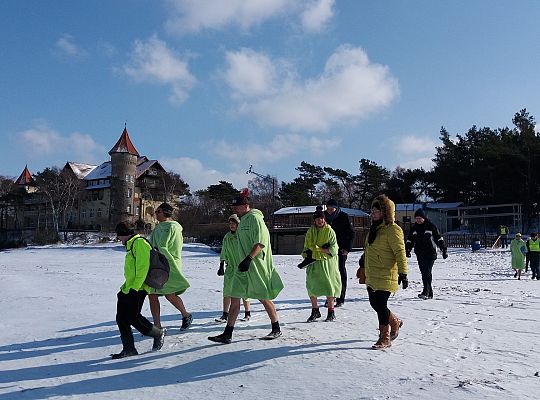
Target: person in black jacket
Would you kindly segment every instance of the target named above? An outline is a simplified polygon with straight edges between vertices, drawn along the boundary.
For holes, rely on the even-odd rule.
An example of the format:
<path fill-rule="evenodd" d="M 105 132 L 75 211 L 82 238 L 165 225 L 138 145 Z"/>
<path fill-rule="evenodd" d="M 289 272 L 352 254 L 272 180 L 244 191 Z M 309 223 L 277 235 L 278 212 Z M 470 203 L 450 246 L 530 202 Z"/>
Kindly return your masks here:
<path fill-rule="evenodd" d="M 442 237 L 439 233 L 436 226 L 426 218 L 423 209 L 418 209 L 415 213 L 415 222 L 410 231 L 406 243 L 406 256 L 411 258 L 411 250 L 414 249 L 422 276 L 423 286 L 423 291 L 417 296 L 424 300 L 433 298 L 432 281 L 432 269 L 437 256 L 437 246 L 442 252 L 443 259 L 447 259 L 447 248 Z"/>
<path fill-rule="evenodd" d="M 347 285 L 347 271 L 345 265 L 348 253 L 351 251 L 354 235 L 354 231 L 351 225 L 348 214 L 340 209 L 336 200 L 334 199 L 329 199 L 326 204 L 325 219 L 335 232 L 339 249 L 338 254 L 338 263 L 342 286 L 340 297 L 336 299 L 335 307 L 339 307 L 344 304 Z"/>

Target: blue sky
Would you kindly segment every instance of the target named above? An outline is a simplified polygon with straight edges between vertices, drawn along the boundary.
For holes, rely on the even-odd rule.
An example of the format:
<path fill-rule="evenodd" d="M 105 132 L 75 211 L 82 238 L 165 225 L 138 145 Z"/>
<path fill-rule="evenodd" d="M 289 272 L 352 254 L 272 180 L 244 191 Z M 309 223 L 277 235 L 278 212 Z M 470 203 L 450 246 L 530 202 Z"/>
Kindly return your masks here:
<path fill-rule="evenodd" d="M 107 153 L 119 137 L 126 121 L 132 141 L 140 153 L 161 161 L 165 168 L 180 173 L 193 191 L 225 179 L 239 188 L 247 184 L 249 165 L 257 172 L 274 176 L 280 181 L 292 181 L 301 161 L 357 173 L 360 158 L 368 158 L 392 170 L 397 166 L 430 168 L 442 125 L 453 135 L 466 132 L 471 126 L 510 127 L 513 114 L 523 108 L 540 119 L 539 81 L 540 61 L 540 1 L 475 0 L 471 1 L 241 0 L 207 0 L 41 1 L 5 0 L 0 3 L 0 95 L 0 175 L 17 177 L 27 163 L 32 173 L 51 165 L 63 166 L 66 160 L 98 164 L 109 159 Z"/>

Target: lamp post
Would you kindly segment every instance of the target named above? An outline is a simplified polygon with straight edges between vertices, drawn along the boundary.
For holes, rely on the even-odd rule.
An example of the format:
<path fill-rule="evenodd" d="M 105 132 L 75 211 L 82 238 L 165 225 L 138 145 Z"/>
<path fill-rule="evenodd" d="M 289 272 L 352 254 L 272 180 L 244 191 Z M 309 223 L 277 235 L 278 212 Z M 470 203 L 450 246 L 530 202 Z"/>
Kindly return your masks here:
<path fill-rule="evenodd" d="M 252 170 L 253 166 L 251 164 L 249 168 L 246 172 L 246 174 L 252 174 L 266 181 L 271 181 L 272 185 L 272 227 L 274 227 L 275 223 L 275 214 L 274 216 L 275 208 L 275 179 L 270 177 L 271 176 L 266 176 L 256 172 Z"/>

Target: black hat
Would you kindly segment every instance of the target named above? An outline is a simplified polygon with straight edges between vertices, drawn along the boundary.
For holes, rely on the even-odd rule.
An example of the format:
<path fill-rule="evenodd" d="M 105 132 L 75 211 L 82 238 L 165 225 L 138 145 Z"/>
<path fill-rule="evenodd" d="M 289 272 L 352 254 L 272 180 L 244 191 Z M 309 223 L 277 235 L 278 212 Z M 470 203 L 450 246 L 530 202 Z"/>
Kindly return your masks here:
<path fill-rule="evenodd" d="M 240 195 L 234 197 L 231 202 L 231 206 L 234 206 L 245 205 L 249 204 L 249 199 L 246 197 Z"/>
<path fill-rule="evenodd" d="M 130 236 L 134 234 L 135 233 L 132 227 L 126 222 L 121 222 L 117 224 L 115 228 L 115 232 L 117 236 Z"/>
<path fill-rule="evenodd" d="M 170 204 L 166 203 L 162 203 L 158 208 L 159 209 L 163 212 L 163 215 L 167 217 L 171 217 L 173 213 L 174 209 Z"/>
<path fill-rule="evenodd" d="M 426 218 L 423 209 L 419 208 L 421 209 L 417 209 L 414 214 L 415 217 L 420 217 L 425 219 Z"/>
<path fill-rule="evenodd" d="M 313 219 L 322 218 L 324 219 L 325 217 L 325 215 L 323 211 L 316 211 L 313 215 Z"/>
<path fill-rule="evenodd" d="M 535 232 L 531 232 L 530 235 L 531 237 L 535 237 L 539 235 Z"/>
<path fill-rule="evenodd" d="M 329 207 L 337 208 L 338 206 L 338 202 L 334 199 L 330 199 L 326 202 L 326 206 Z"/>

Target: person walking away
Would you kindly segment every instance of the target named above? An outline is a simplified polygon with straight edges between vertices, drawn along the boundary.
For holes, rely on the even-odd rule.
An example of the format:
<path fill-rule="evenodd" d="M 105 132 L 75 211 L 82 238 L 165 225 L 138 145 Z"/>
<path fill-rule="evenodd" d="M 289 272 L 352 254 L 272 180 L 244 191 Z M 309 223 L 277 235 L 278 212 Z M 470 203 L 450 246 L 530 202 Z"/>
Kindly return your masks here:
<path fill-rule="evenodd" d="M 390 294 L 395 293 L 398 289 L 398 285 L 402 284 L 403 289 L 408 288 L 407 269 L 404 235 L 400 226 L 395 223 L 395 204 L 386 195 L 379 195 L 372 201 L 371 214 L 372 222 L 365 243 L 365 251 L 363 257 L 363 262 L 365 270 L 365 276 L 370 305 L 377 314 L 379 325 L 379 340 L 371 347 L 376 350 L 391 347 L 392 341 L 398 337 L 399 330 L 403 323 L 396 315 L 389 310 L 387 305 Z"/>
<path fill-rule="evenodd" d="M 535 279 L 540 280 L 540 240 L 536 232 L 532 232 L 529 238 L 526 243 L 527 253 L 526 252 L 527 258 L 527 262 L 530 267 L 532 275 L 530 279 Z"/>
<path fill-rule="evenodd" d="M 281 279 L 273 264 L 269 232 L 264 220 L 262 212 L 251 208 L 247 189 L 244 189 L 240 195 L 235 197 L 232 202 L 232 211 L 240 217 L 240 222 L 237 233 L 239 259 L 242 260 L 234 271 L 230 294 L 231 302 L 227 324 L 222 334 L 207 338 L 211 341 L 226 344 L 231 343 L 234 327 L 240 308 L 240 298 L 254 298 L 259 300 L 263 305 L 270 319 L 272 327 L 271 332 L 262 338 L 268 340 L 277 338 L 282 335 L 275 306 L 273 301 L 284 287 Z"/>
<path fill-rule="evenodd" d="M 508 227 L 504 225 L 500 225 L 499 229 L 501 242 L 501 248 L 503 248 L 503 249 L 508 247 L 508 239 L 509 229 Z"/>
<path fill-rule="evenodd" d="M 151 288 L 144 282 L 148 273 L 150 262 L 150 245 L 144 240 L 136 240 L 142 237 L 135 233 L 131 226 L 124 222 L 120 222 L 115 229 L 117 237 L 127 249 L 124 262 L 124 274 L 125 280 L 117 295 L 117 306 L 116 319 L 123 348 L 119 353 L 111 355 L 114 360 L 139 354 L 135 347 L 132 326 L 142 334 L 154 338 L 152 351 L 159 351 L 162 347 L 164 342 L 165 330 L 153 324 L 140 314 L 147 294 Z"/>
<path fill-rule="evenodd" d="M 510 246 L 511 252 L 511 265 L 515 272 L 514 277 L 520 280 L 522 271 L 525 267 L 525 261 L 527 250 L 526 243 L 522 239 L 521 233 L 516 233 L 515 238 L 511 242 Z"/>
<path fill-rule="evenodd" d="M 338 267 L 338 246 L 335 233 L 331 227 L 326 223 L 324 211 L 316 211 L 313 216 L 314 222 L 306 234 L 303 253 L 305 260 L 311 260 L 306 267 L 306 286 L 312 309 L 311 314 L 306 322 L 313 322 L 322 317 L 321 316 L 318 305 L 317 297 L 325 295 L 327 299 L 328 311 L 326 322 L 331 322 L 335 320 L 334 302 L 334 298 L 340 295 L 341 291 L 341 279 Z M 304 268 L 304 263 L 300 263 L 297 267 Z"/>
<path fill-rule="evenodd" d="M 341 281 L 341 292 L 339 296 L 336 300 L 336 307 L 341 307 L 345 301 L 347 285 L 347 277 L 346 262 L 348 254 L 351 250 L 354 237 L 354 231 L 351 225 L 348 214 L 341 210 L 336 199 L 331 199 L 326 202 L 326 208 L 325 217 L 326 221 L 333 229 L 336 235 L 339 248 L 338 257 L 338 264 Z"/>
<path fill-rule="evenodd" d="M 223 239 L 220 257 L 220 265 L 218 271 L 218 276 L 224 276 L 223 291 L 223 312 L 221 317 L 215 319 L 216 322 L 227 322 L 231 300 L 230 294 L 231 294 L 232 277 L 234 274 L 234 270 L 239 264 L 241 260 L 238 255 L 237 230 L 240 220 L 236 214 L 233 214 L 228 218 L 230 231 L 227 233 Z M 251 316 L 250 309 L 250 299 L 243 299 L 244 309 L 245 313 L 244 318 L 240 321 L 249 321 Z"/>
<path fill-rule="evenodd" d="M 406 256 L 411 258 L 411 251 L 413 248 L 417 259 L 422 278 L 423 286 L 423 291 L 417 296 L 424 300 L 433 298 L 432 279 L 432 271 L 434 263 L 437 258 L 437 246 L 442 252 L 443 259 L 448 258 L 447 248 L 442 237 L 439 233 L 437 228 L 425 215 L 423 209 L 419 209 L 414 213 L 415 221 L 409 233 L 406 244 Z"/>
<path fill-rule="evenodd" d="M 182 319 L 181 330 L 185 330 L 192 324 L 193 316 L 187 310 L 180 296 L 191 286 L 182 271 L 183 228 L 179 223 L 172 218 L 175 209 L 168 203 L 162 203 L 155 211 L 156 218 L 159 222 L 151 234 L 149 239 L 150 243 L 166 256 L 169 263 L 170 269 L 169 278 L 162 289 L 152 289 L 149 295 L 150 308 L 153 319 L 155 325 L 161 328 L 160 307 L 160 302 L 159 297 L 163 296 L 182 314 Z"/>

